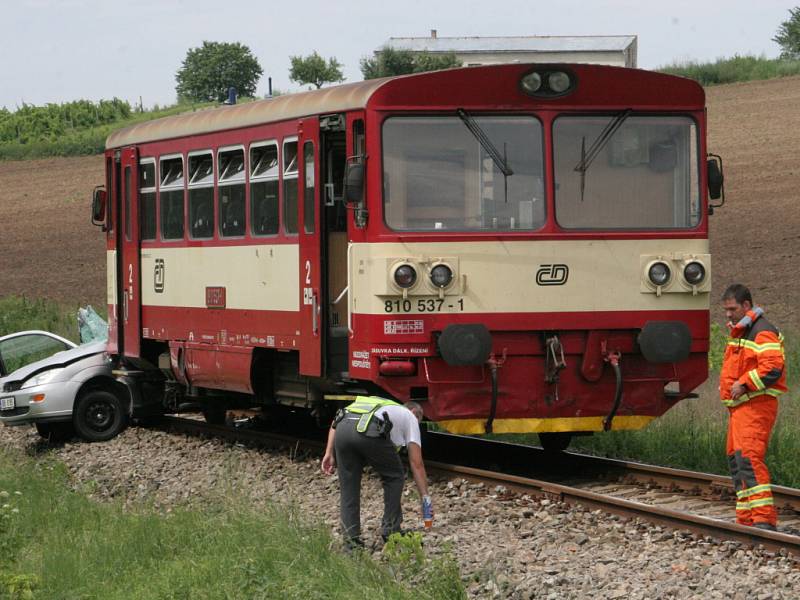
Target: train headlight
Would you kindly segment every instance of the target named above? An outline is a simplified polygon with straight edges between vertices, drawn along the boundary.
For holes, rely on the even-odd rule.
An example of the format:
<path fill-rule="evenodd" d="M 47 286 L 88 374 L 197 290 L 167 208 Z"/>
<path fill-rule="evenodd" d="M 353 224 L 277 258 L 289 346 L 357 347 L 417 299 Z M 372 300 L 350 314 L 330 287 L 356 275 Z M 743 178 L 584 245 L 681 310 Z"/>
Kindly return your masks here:
<path fill-rule="evenodd" d="M 648 277 L 652 284 L 659 287 L 666 285 L 669 281 L 671 276 L 671 271 L 668 265 L 663 262 L 654 262 L 648 270 Z"/>
<path fill-rule="evenodd" d="M 430 278 L 433 285 L 439 288 L 445 288 L 452 282 L 453 276 L 452 268 L 444 264 L 438 264 L 431 269 Z"/>
<path fill-rule="evenodd" d="M 705 279 L 706 273 L 705 267 L 700 262 L 692 261 L 685 266 L 683 272 L 685 280 L 692 285 L 698 285 Z"/>
<path fill-rule="evenodd" d="M 522 88 L 526 93 L 530 94 L 534 94 L 540 90 L 542 83 L 542 79 L 539 73 L 533 72 L 526 75 L 521 79 L 520 84 Z"/>
<path fill-rule="evenodd" d="M 415 283 L 417 279 L 417 274 L 415 269 L 410 265 L 404 264 L 397 267 L 394 272 L 394 281 L 400 288 L 407 289 L 412 287 Z"/>
<path fill-rule="evenodd" d="M 565 92 L 570 88 L 571 82 L 569 75 L 567 73 L 560 71 L 549 73 L 548 80 L 548 86 L 555 94 L 561 94 Z"/>

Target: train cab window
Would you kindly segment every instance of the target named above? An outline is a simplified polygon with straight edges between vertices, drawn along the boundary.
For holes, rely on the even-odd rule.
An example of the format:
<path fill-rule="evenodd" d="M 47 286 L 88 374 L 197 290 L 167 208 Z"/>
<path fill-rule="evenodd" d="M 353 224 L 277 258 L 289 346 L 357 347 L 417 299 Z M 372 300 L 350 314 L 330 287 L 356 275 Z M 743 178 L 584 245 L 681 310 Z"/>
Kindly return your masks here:
<path fill-rule="evenodd" d="M 298 144 L 297 140 L 285 140 L 283 146 L 283 211 L 284 229 L 287 234 L 296 234 L 298 230 L 298 188 L 299 184 L 298 175 Z"/>
<path fill-rule="evenodd" d="M 190 236 L 194 239 L 208 239 L 213 237 L 214 229 L 214 181 L 213 160 L 212 153 L 205 153 L 189 154 L 188 183 L 188 193 Z"/>
<path fill-rule="evenodd" d="M 165 240 L 175 240 L 184 238 L 184 179 L 183 156 L 160 157 L 160 177 L 159 190 L 161 237 Z"/>
<path fill-rule="evenodd" d="M 235 149 L 219 149 L 218 154 L 218 200 L 219 232 L 221 237 L 242 237 L 245 232 L 245 175 L 244 148 Z"/>
<path fill-rule="evenodd" d="M 313 233 L 315 229 L 315 181 L 316 175 L 315 171 L 314 148 L 313 142 L 308 141 L 304 143 L 304 233 Z"/>
<path fill-rule="evenodd" d="M 155 159 L 141 159 L 139 166 L 139 179 L 138 183 L 139 201 L 140 235 L 142 240 L 154 240 L 156 236 L 156 194 Z"/>
<path fill-rule="evenodd" d="M 573 229 L 678 229 L 695 227 L 700 221 L 700 191 L 698 171 L 698 139 L 696 126 L 692 118 L 677 116 L 643 116 L 621 113 L 614 115 L 560 116 L 553 124 L 553 145 L 555 188 L 555 217 L 561 227 Z M 589 148 L 596 149 L 587 156 Z"/>
<path fill-rule="evenodd" d="M 541 123 L 533 117 L 464 115 L 428 117 L 391 117 L 383 124 L 384 181 L 384 218 L 388 226 L 395 230 L 517 231 L 537 230 L 545 223 L 545 206 L 543 168 L 544 147 Z"/>
<path fill-rule="evenodd" d="M 251 233 L 255 236 L 261 236 L 276 235 L 279 230 L 279 180 L 280 170 L 277 144 L 272 141 L 251 146 L 249 154 L 250 162 L 250 211 Z"/>

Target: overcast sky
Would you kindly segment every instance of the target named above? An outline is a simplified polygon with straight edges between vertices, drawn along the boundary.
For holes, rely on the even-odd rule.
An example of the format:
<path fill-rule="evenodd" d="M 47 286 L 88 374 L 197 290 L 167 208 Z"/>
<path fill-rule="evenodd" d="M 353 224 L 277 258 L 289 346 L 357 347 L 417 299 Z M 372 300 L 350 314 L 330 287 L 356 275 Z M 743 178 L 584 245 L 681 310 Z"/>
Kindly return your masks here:
<path fill-rule="evenodd" d="M 639 67 L 653 68 L 677 61 L 694 60 L 704 61 L 743 53 L 777 57 L 780 48 L 770 40 L 795 3 L 772 0 L 670 0 L 658 2 L 643 0 L 439 0 L 390 2 L 353 0 L 258 1 L 226 0 L 7 0 L 3 3 L 0 42 L 0 105 L 13 110 L 22 103 L 39 104 L 84 98 L 94 100 L 117 97 L 138 103 L 140 96 L 146 106 L 175 102 L 175 74 L 189 48 L 200 46 L 203 40 L 242 43 L 249 46 L 265 70 L 257 94 L 265 95 L 269 75 L 275 87 L 285 91 L 302 89 L 288 80 L 289 55 L 305 55 L 315 50 L 325 57 L 335 56 L 343 65 L 347 82 L 362 79 L 358 62 L 391 37 L 427 36 L 436 28 L 439 36 L 598 35 L 638 35 Z"/>

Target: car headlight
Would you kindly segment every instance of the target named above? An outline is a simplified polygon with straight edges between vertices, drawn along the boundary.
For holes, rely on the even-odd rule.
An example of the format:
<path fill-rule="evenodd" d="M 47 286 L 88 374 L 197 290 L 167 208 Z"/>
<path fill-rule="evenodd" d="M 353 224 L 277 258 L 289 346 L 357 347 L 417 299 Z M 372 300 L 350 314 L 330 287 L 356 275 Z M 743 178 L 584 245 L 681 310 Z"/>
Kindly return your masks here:
<path fill-rule="evenodd" d="M 706 274 L 705 267 L 699 262 L 693 261 L 684 266 L 684 277 L 687 282 L 692 285 L 699 285 L 705 278 Z"/>
<path fill-rule="evenodd" d="M 669 282 L 671 275 L 671 271 L 668 265 L 663 262 L 655 262 L 650 267 L 648 271 L 648 276 L 653 285 L 658 286 L 664 286 Z"/>
<path fill-rule="evenodd" d="M 542 82 L 542 79 L 539 73 L 533 72 L 534 73 L 529 73 L 522 78 L 520 83 L 524 91 L 529 94 L 534 94 L 540 90 Z"/>
<path fill-rule="evenodd" d="M 569 75 L 564 72 L 559 71 L 550 74 L 548 78 L 548 83 L 551 90 L 557 94 L 561 94 L 565 92 L 570 88 L 571 82 Z"/>
<path fill-rule="evenodd" d="M 394 280 L 397 286 L 404 289 L 411 288 L 415 283 L 417 279 L 417 274 L 415 269 L 410 265 L 404 264 L 396 268 L 394 275 Z"/>
<path fill-rule="evenodd" d="M 51 381 L 63 371 L 64 371 L 64 367 L 58 367 L 60 368 L 55 368 L 42 372 L 27 380 L 23 383 L 20 389 L 26 389 L 47 383 Z"/>
<path fill-rule="evenodd" d="M 431 269 L 430 276 L 433 285 L 439 288 L 445 288 L 450 284 L 453 278 L 453 273 L 450 267 L 444 264 L 438 264 Z"/>

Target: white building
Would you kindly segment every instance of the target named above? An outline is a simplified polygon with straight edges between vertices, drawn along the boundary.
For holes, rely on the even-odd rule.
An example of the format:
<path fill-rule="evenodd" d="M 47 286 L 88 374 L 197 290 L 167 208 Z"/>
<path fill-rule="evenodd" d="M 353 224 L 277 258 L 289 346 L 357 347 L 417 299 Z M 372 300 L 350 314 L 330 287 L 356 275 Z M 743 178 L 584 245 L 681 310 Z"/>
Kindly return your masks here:
<path fill-rule="evenodd" d="M 637 35 L 611 36 L 526 36 L 504 37 L 439 37 L 436 30 L 431 30 L 431 37 L 392 37 L 383 46 L 398 50 L 436 54 L 454 53 L 465 66 L 472 66 L 507 63 L 581 63 L 631 67 L 637 67 Z M 374 54 L 381 54 L 379 48 Z"/>

